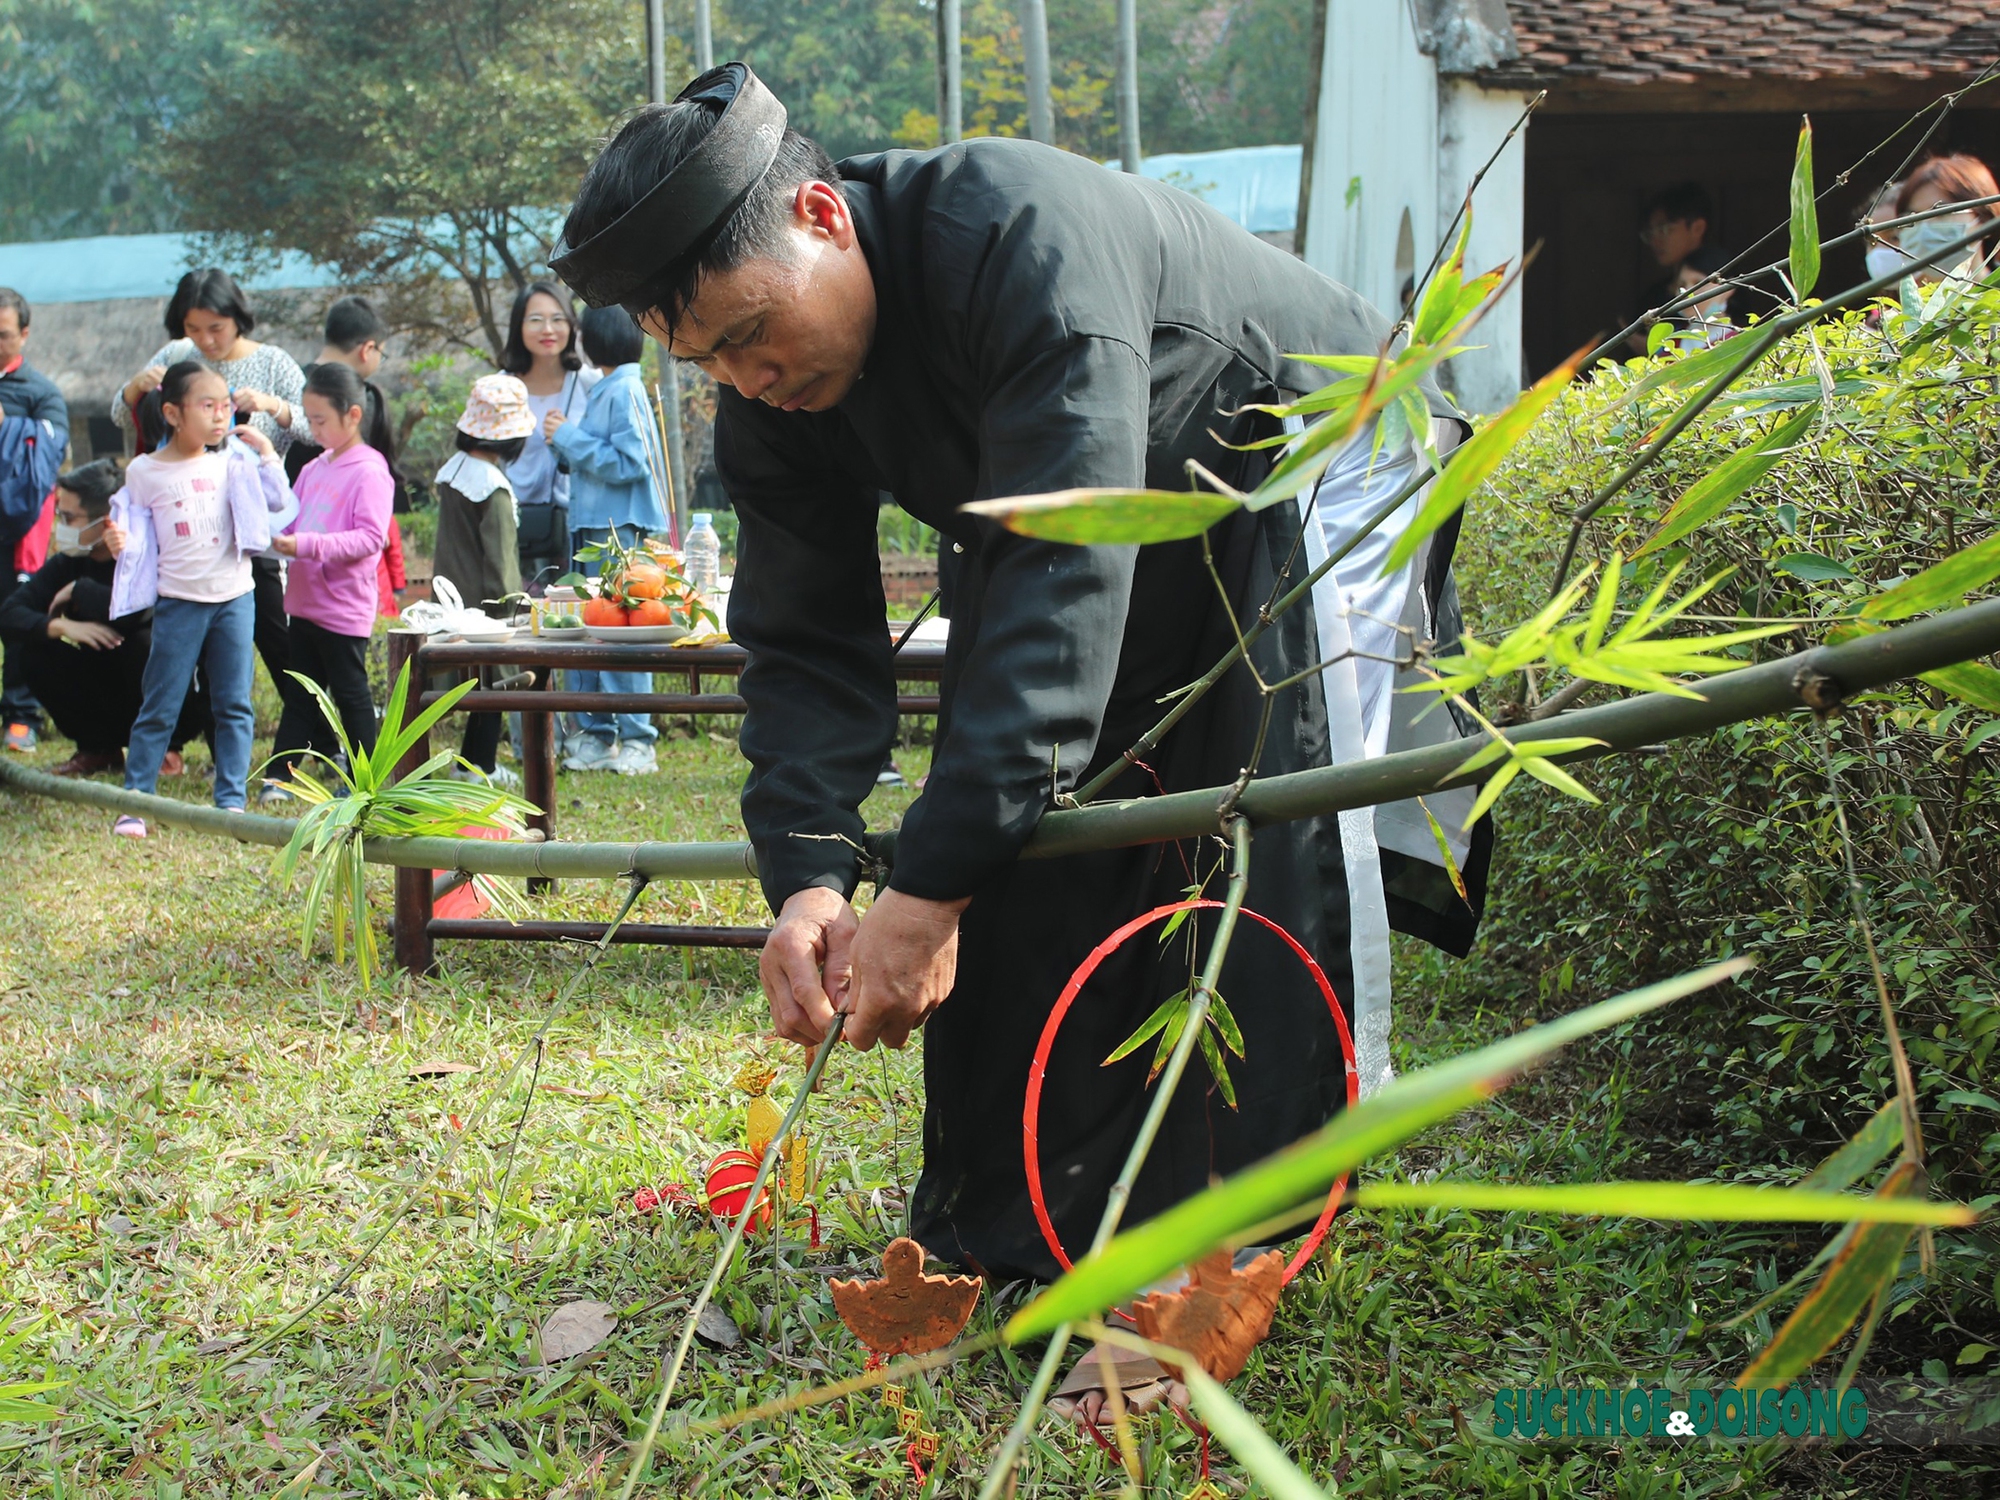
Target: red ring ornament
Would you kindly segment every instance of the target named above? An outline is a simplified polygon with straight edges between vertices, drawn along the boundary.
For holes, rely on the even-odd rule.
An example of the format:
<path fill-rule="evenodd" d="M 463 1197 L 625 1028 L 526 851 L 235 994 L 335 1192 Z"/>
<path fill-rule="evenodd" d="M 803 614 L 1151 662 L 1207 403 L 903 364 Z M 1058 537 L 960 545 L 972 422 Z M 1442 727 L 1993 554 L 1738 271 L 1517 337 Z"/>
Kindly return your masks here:
<path fill-rule="evenodd" d="M 742 1213 L 761 1163 L 759 1158 L 744 1150 L 734 1149 L 721 1152 L 708 1166 L 704 1184 L 708 1209 L 714 1214 L 731 1223 Z M 774 1215 L 768 1183 L 758 1208 L 746 1225 L 746 1230 L 759 1231 L 769 1227 Z"/>
<path fill-rule="evenodd" d="M 1129 921 L 1093 950 L 1066 983 L 1044 1026 L 1030 1069 L 1023 1115 L 1024 1165 L 1031 1205 L 1044 1241 L 1065 1272 L 1073 1266 L 1057 1235 L 1043 1195 L 1039 1159 L 1038 1122 L 1043 1081 L 1057 1031 L 1081 989 L 1105 959 L 1138 932 L 1175 913 L 1223 907 L 1222 901 L 1204 899 L 1165 904 Z M 1343 1047 L 1348 1107 L 1358 1103 L 1358 1067 L 1350 1030 L 1331 984 L 1311 954 L 1279 924 L 1245 907 L 1239 914 L 1258 923 L 1281 939 L 1306 967 L 1327 1003 Z M 1289 1284 L 1324 1239 L 1349 1177 L 1344 1173 L 1333 1187 L 1318 1220 L 1286 1270 L 1283 1279 Z"/>

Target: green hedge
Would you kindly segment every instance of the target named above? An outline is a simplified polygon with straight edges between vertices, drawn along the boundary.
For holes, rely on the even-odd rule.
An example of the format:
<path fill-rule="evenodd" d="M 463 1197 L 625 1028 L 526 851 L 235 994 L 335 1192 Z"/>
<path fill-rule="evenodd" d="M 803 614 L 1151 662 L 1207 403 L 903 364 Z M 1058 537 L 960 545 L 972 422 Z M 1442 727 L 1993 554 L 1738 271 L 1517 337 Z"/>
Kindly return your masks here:
<path fill-rule="evenodd" d="M 1678 1031 L 1655 1025 L 1633 1057 L 1652 1107 L 1635 1122 L 1677 1166 L 1740 1178 L 1756 1163 L 1807 1164 L 1852 1133 L 1894 1090 L 1872 978 L 1849 911 L 1821 728 L 1805 712 L 1587 766 L 1581 778 L 1605 800 L 1596 807 L 1526 786 L 1502 799 L 1500 844 L 1482 943 L 1472 960 L 1440 973 L 1439 1004 L 1544 1010 L 1619 991 L 1727 953 L 1756 952 L 1763 962 L 1743 985 L 1682 1008 Z M 1739 652 L 1748 661 L 1818 643 L 1869 594 L 1995 533 L 1988 480 L 2000 450 L 2000 294 L 1984 293 L 1850 316 L 1781 345 L 1622 499 L 1587 526 L 1581 558 L 1633 553 L 1694 479 L 1814 400 L 1821 408 L 1809 434 L 1763 482 L 1680 546 L 1625 565 L 1641 586 L 1662 567 L 1684 561 L 1689 580 L 1735 569 L 1701 611 L 1796 620 L 1798 629 Z M 1954 683 L 1978 704 L 1926 683 L 1868 696 L 1824 726 L 1894 1002 L 1915 1068 L 1933 1172 L 1943 1190 L 1972 1200 L 1992 1195 L 2000 1148 L 2000 1087 L 1993 1075 L 2000 1019 L 2000 704 L 1987 666 Z M 1602 365 L 1563 397 L 1473 502 L 1458 564 L 1469 617 L 1481 638 L 1497 638 L 1545 598 L 1573 510 L 1632 457 L 1679 400 L 1673 391 L 1633 392 L 1657 362 Z M 1976 1235 L 1945 1254 L 1939 1318 L 1993 1320 L 1999 1255 Z M 1512 681 L 1515 715 L 1553 686 Z"/>

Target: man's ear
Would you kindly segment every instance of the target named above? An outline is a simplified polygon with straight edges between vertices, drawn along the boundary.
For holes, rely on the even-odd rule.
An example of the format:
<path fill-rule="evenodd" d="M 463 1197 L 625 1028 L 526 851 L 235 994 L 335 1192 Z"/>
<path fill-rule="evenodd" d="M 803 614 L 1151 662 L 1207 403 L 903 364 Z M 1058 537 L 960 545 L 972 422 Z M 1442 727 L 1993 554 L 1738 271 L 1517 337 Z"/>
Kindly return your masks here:
<path fill-rule="evenodd" d="M 853 221 L 845 200 L 837 190 L 827 183 L 815 180 L 803 184 L 796 190 L 794 211 L 800 227 L 808 232 L 821 234 L 832 242 L 836 248 L 847 249 L 854 241 Z"/>

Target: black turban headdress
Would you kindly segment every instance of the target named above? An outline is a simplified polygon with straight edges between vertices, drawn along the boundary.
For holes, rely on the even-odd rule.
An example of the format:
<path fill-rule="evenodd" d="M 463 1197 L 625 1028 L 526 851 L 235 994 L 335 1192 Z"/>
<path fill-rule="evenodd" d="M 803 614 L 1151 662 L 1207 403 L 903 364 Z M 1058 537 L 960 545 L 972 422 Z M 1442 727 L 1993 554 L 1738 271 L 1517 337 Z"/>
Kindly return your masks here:
<path fill-rule="evenodd" d="M 581 243 L 573 242 L 574 208 L 549 263 L 564 283 L 592 308 L 623 304 L 638 317 L 657 304 L 645 296 L 673 263 L 708 240 L 729 218 L 773 163 L 787 126 L 786 108 L 744 63 L 731 62 L 701 75 L 682 90 L 674 102 L 719 100 L 724 106 L 720 119 L 697 147 L 621 216 Z"/>

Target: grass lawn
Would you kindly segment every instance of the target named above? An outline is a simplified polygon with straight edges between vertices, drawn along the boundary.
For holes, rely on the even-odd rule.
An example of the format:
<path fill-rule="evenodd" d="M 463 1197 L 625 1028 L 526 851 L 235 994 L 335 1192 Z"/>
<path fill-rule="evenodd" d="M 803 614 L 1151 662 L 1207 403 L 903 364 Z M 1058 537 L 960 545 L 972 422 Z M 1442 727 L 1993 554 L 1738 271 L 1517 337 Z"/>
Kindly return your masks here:
<path fill-rule="evenodd" d="M 778 1062 L 781 1104 L 799 1073 L 796 1049 L 770 1043 L 752 955 L 618 947 L 552 1028 L 532 1096 L 523 1071 L 445 1173 L 340 1293 L 283 1340 L 232 1363 L 230 1355 L 319 1297 L 529 1043 L 578 954 L 542 946 L 441 944 L 441 976 L 362 989 L 323 947 L 300 955 L 298 898 L 272 887 L 269 853 L 161 827 L 143 844 L 109 837 L 109 814 L 0 794 L 0 1276 L 0 1380 L 56 1380 L 60 1422 L 0 1427 L 0 1494 L 7 1496 L 590 1496 L 607 1491 L 657 1392 L 657 1369 L 720 1238 L 707 1215 L 635 1212 L 636 1189 L 698 1178 L 711 1155 L 741 1141 L 744 1099 L 731 1080 L 752 1059 Z M 1868 1455 L 1778 1455 L 1640 1443 L 1521 1445 L 1484 1436 L 1495 1385 L 1725 1380 L 1758 1333 L 1712 1326 L 1810 1255 L 1822 1235 L 1436 1213 L 1341 1218 L 1320 1260 L 1295 1283 L 1236 1391 L 1308 1470 L 1346 1495 L 1875 1495 L 1963 1493 L 1950 1477 Z M 861 1371 L 864 1357 L 825 1294 L 827 1274 L 873 1267 L 919 1164 L 921 1078 L 916 1050 L 838 1057 L 808 1115 L 824 1244 L 762 1238 L 725 1279 L 719 1300 L 744 1335 L 727 1353 L 699 1345 L 676 1416 L 711 1415 Z M 1381 1170 L 1554 1180 L 1647 1173 L 1620 1054 L 1644 1038 L 1621 1032 L 1418 1142 Z M 720 1436 L 666 1431 L 643 1494 L 794 1497 L 915 1495 L 891 1411 L 863 1395 Z M 739 838 L 732 723 L 662 741 L 659 776 L 562 776 L 559 824 L 569 838 Z M 970 1357 L 909 1392 L 945 1445 L 930 1494 L 969 1495 L 1031 1369 L 1034 1351 Z M 1410 952 L 1401 963 L 1403 1063 L 1445 1055 L 1519 1026 L 1520 1015 L 1427 1013 L 1427 961 Z M 1020 1478 L 1023 1496 L 1117 1495 L 1118 1470 L 1084 1435 L 1046 1418 Z M 642 897 L 637 920 L 759 922 L 766 916 L 752 887 L 660 884 Z M 614 1306 L 619 1325 L 598 1351 L 557 1367 L 542 1364 L 537 1329 L 555 1307 L 580 1296 Z M 1170 1415 L 1138 1421 L 1147 1495 L 1183 1496 L 1196 1485 L 1199 1442 Z M 613 888 L 568 883 L 549 902 L 552 916 L 608 915 Z M 974 1333 L 1021 1300 L 1012 1286 L 982 1299 Z M 1245 1493 L 1242 1475 L 1218 1446 L 1214 1477 L 1225 1494 Z M 869 812 L 878 826 L 896 818 L 911 793 L 882 792 Z M 529 1106 L 505 1202 L 497 1201 L 507 1146 Z M 926 762 L 922 747 L 898 753 L 912 779 Z M 412 1077 L 435 1060 L 477 1071 Z M 193 774 L 165 789 L 205 797 Z"/>

